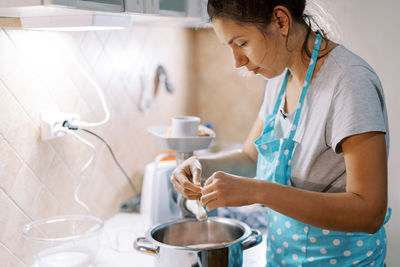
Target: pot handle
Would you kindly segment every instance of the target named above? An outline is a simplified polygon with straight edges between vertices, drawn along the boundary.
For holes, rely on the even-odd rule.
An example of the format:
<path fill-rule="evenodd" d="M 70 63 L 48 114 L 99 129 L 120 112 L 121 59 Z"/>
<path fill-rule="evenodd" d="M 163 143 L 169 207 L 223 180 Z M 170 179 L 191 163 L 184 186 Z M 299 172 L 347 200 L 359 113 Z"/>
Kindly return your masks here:
<path fill-rule="evenodd" d="M 134 242 L 133 247 L 138 251 L 151 254 L 157 254 L 159 250 L 159 247 L 153 244 L 144 237 L 138 237 Z"/>
<path fill-rule="evenodd" d="M 261 243 L 262 241 L 262 236 L 260 231 L 256 229 L 252 229 L 251 232 L 250 236 L 241 243 L 242 249 L 245 250 L 253 247 Z"/>

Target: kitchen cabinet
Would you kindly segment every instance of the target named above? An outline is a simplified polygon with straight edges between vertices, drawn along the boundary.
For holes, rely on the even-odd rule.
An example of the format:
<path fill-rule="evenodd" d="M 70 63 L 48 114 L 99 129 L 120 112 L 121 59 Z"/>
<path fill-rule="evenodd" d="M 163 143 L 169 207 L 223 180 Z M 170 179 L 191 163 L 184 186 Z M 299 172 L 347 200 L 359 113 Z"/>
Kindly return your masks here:
<path fill-rule="evenodd" d="M 143 0 L 126 0 L 125 3 L 125 11 L 127 11 L 135 13 L 144 13 L 144 11 Z"/>
<path fill-rule="evenodd" d="M 149 14 L 158 14 L 159 12 L 159 0 L 142 0 L 145 2 L 144 9 L 144 13 Z M 126 0 L 128 1 L 130 0 Z"/>
<path fill-rule="evenodd" d="M 44 0 L 44 4 L 47 5 L 53 5 L 70 7 L 80 9 L 95 11 L 118 12 L 123 12 L 125 8 L 124 5 L 124 0 Z"/>
<path fill-rule="evenodd" d="M 2 0 L 4 1 L 0 1 L 0 7 L 13 7 L 30 6 L 36 6 L 41 5 L 41 0 L 22 0 L 18 1 L 12 0 Z"/>
<path fill-rule="evenodd" d="M 189 17 L 193 17 L 208 18 L 207 9 L 207 0 L 186 0 L 188 1 L 187 10 L 187 16 Z"/>
<path fill-rule="evenodd" d="M 22 0 L 18 1 L 12 0 L 2 0 L 0 3 L 0 8 L 23 8 L 23 9 L 42 6 L 43 7 L 67 8 L 88 10 L 93 11 L 116 12 L 123 12 L 125 9 L 124 0 Z"/>
<path fill-rule="evenodd" d="M 197 17 L 206 17 L 206 0 L 159 0 L 160 15 L 171 16 Z"/>
<path fill-rule="evenodd" d="M 132 14 L 159 14 L 159 0 L 125 0 L 125 12 Z"/>
<path fill-rule="evenodd" d="M 55 27 L 54 19 L 49 18 L 56 16 L 66 18 L 73 20 L 73 16 L 90 15 L 100 12 L 105 16 L 109 13 L 115 16 L 125 17 L 128 15 L 132 18 L 134 23 L 143 24 L 165 23 L 181 27 L 208 27 L 207 23 L 204 23 L 207 17 L 206 10 L 206 4 L 207 0 L 21 0 L 17 1 L 13 0 L 0 0 L 0 17 L 9 17 L 20 18 L 26 22 L 21 24 L 23 28 L 37 28 L 36 26 L 32 27 L 27 26 L 26 20 L 41 20 L 40 27 L 47 28 Z M 112 17 L 105 17 L 104 24 L 116 24 L 111 22 Z M 46 16 L 48 22 L 42 22 Z M 65 27 L 65 25 L 56 25 L 60 27 Z M 78 26 L 79 22 L 73 25 Z"/>
<path fill-rule="evenodd" d="M 190 18 L 206 17 L 206 4 L 207 0 L 22 0 L 18 1 L 12 0 L 2 0 L 0 3 L 0 8 L 23 8 L 39 6 L 47 7 L 79 9 L 93 11 L 116 12 L 124 12 L 140 14 L 158 14 L 162 16 L 177 17 L 192 17 Z"/>
<path fill-rule="evenodd" d="M 134 13 L 157 14 L 162 16 L 171 17 L 188 17 L 193 18 L 206 17 L 206 0 L 125 0 L 125 11 L 129 13 Z"/>
<path fill-rule="evenodd" d="M 132 26 L 132 21 L 131 17 L 123 12 L 125 9 L 124 0 L 23 0 L 19 1 L 11 0 L 0 0 L 0 17 L 19 18 L 19 27 L 30 29 L 76 30 L 78 30 L 89 29 L 87 30 L 125 28 Z"/>
<path fill-rule="evenodd" d="M 211 25 L 207 21 L 208 15 L 207 17 L 206 6 L 207 0 L 125 0 L 125 12 L 132 15 L 134 25 L 135 24 L 143 24 L 147 25 L 154 24 L 160 24 L 181 27 L 208 27 Z"/>
<path fill-rule="evenodd" d="M 186 8 L 187 4 L 185 3 L 188 1 L 184 0 L 159 0 L 160 12 L 161 15 L 178 16 L 186 16 Z"/>

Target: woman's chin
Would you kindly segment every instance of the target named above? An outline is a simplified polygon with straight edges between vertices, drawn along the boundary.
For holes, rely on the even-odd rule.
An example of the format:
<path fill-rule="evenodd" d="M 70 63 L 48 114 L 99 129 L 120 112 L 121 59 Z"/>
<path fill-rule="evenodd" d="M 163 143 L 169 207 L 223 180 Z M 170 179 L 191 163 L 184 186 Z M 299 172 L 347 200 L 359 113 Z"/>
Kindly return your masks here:
<path fill-rule="evenodd" d="M 264 77 L 262 78 L 270 79 L 274 77 L 275 77 L 275 75 L 271 75 L 273 74 L 267 72 L 263 70 L 261 70 L 255 75 L 260 76 Z"/>
<path fill-rule="evenodd" d="M 260 71 L 255 75 L 261 75 L 263 77 L 267 79 L 271 79 L 280 75 L 281 74 L 278 74 L 274 72 L 270 72 L 266 71 L 263 69 L 261 70 L 260 68 Z"/>

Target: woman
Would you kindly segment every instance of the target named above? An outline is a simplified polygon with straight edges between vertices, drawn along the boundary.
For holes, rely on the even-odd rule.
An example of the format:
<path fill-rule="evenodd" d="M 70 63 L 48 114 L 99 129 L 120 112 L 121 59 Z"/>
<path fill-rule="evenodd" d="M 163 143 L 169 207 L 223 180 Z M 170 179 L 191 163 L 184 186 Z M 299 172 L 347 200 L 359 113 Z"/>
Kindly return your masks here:
<path fill-rule="evenodd" d="M 378 77 L 369 65 L 347 49 L 327 39 L 320 31 L 315 33 L 310 30 L 310 18 L 304 14 L 305 0 L 265 0 L 255 1 L 233 0 L 208 0 L 208 12 L 219 40 L 232 50 L 236 67 L 243 67 L 268 79 L 264 102 L 259 115 L 241 151 L 208 158 L 190 158 L 175 170 L 171 180 L 177 190 L 189 199 L 200 199 L 208 211 L 221 207 L 242 206 L 257 203 L 262 204 L 269 208 L 269 223 L 267 239 L 267 266 L 383 266 L 386 252 L 386 235 L 383 227 L 387 208 L 387 172 L 388 124 L 383 92 Z M 204 186 L 200 188 L 199 181 L 206 178 Z M 257 179 L 247 179 L 253 176 L 256 169 Z"/>

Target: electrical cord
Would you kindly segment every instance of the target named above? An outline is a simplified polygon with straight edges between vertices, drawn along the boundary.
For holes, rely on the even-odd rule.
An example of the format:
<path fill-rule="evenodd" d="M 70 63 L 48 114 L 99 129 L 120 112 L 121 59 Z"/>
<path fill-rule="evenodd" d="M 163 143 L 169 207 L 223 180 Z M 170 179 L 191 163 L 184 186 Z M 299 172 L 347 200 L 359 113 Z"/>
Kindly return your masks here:
<path fill-rule="evenodd" d="M 65 131 L 72 134 L 81 141 L 88 145 L 93 149 L 95 154 L 95 147 L 90 143 L 75 133 L 76 130 L 81 130 L 86 132 L 94 136 L 102 141 L 107 147 L 113 157 L 114 161 L 121 171 L 131 187 L 135 194 L 134 198 L 128 201 L 121 206 L 121 211 L 126 212 L 136 212 L 140 210 L 141 195 L 138 192 L 135 186 L 130 179 L 128 175 L 119 162 L 116 157 L 110 145 L 101 137 L 95 133 L 84 128 L 80 128 L 66 120 L 64 122 L 60 131 Z M 94 154 L 93 156 L 84 167 L 81 172 L 81 184 L 79 184 L 76 190 L 75 197 L 76 201 L 83 206 L 88 210 L 87 206 L 79 200 L 78 193 L 81 185 L 84 179 L 83 172 L 88 166 L 94 158 Z"/>
<path fill-rule="evenodd" d="M 93 152 L 91 156 L 84 166 L 82 168 L 80 172 L 80 181 L 74 192 L 74 195 L 75 201 L 83 207 L 84 207 L 87 212 L 87 214 L 91 214 L 88 206 L 80 200 L 79 196 L 79 192 L 83 183 L 84 182 L 86 178 L 83 174 L 92 162 L 96 154 L 96 150 L 95 146 L 88 141 L 77 134 L 73 131 L 71 130 L 67 130 L 68 134 L 69 133 L 82 142 L 88 146 L 93 150 Z"/>
<path fill-rule="evenodd" d="M 135 186 L 124 169 L 123 168 L 117 159 L 111 147 L 110 146 L 102 137 L 91 131 L 83 128 L 78 129 L 85 132 L 86 132 L 98 138 L 99 139 L 106 145 L 112 156 L 114 161 L 119 168 L 130 185 L 135 194 L 135 195 L 139 195 L 139 194 Z"/>
<path fill-rule="evenodd" d="M 75 56 L 71 50 L 66 46 L 58 41 L 57 45 L 64 46 L 66 51 L 69 53 L 69 58 L 71 59 L 75 66 L 79 71 L 89 82 L 95 89 L 97 92 L 105 114 L 105 116 L 103 120 L 97 122 L 93 122 L 77 121 L 73 123 L 74 126 L 78 128 L 85 127 L 92 127 L 99 126 L 104 124 L 108 121 L 110 117 L 110 113 L 103 93 L 101 89 L 94 79 L 88 74 L 77 60 Z"/>

